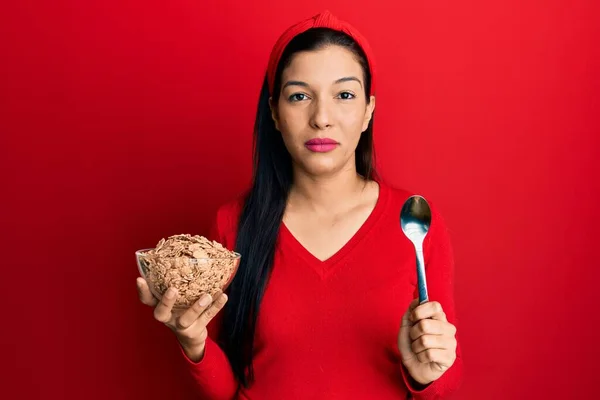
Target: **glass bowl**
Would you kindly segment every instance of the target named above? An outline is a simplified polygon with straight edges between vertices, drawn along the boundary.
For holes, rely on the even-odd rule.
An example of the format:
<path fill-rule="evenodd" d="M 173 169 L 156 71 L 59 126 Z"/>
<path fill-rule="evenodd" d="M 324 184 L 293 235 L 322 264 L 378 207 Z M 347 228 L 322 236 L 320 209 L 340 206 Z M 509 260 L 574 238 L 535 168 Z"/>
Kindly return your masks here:
<path fill-rule="evenodd" d="M 194 257 L 190 256 L 174 257 L 160 257 L 149 253 L 153 248 L 136 250 L 135 254 L 139 272 L 146 281 L 152 294 L 159 300 L 171 285 L 178 290 L 178 295 L 173 308 L 178 309 L 187 308 L 200 299 L 205 292 L 212 296 L 217 292 L 226 290 L 237 272 L 240 263 L 241 255 L 235 252 L 229 257 Z"/>

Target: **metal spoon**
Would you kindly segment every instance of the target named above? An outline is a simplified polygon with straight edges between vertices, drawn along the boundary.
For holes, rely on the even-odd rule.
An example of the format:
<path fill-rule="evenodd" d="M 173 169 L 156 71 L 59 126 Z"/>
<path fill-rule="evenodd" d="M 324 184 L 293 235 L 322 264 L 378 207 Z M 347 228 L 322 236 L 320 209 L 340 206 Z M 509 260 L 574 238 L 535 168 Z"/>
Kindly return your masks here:
<path fill-rule="evenodd" d="M 423 242 L 431 223 L 431 212 L 428 202 L 421 196 L 415 195 L 408 198 L 405 202 L 401 210 L 400 223 L 402 230 L 409 240 L 413 243 L 416 253 L 416 259 L 419 299 L 419 303 L 422 304 L 428 301 L 428 297 L 425 270 L 425 266 L 423 254 Z"/>

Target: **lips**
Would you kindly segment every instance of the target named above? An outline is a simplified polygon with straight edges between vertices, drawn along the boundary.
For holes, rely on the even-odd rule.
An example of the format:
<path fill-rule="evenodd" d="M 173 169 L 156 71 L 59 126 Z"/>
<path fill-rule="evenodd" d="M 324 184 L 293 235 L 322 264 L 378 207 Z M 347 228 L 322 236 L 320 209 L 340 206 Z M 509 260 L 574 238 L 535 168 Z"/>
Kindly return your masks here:
<path fill-rule="evenodd" d="M 338 142 L 332 139 L 328 138 L 315 138 L 310 140 L 305 143 L 307 145 L 325 145 L 338 144 Z"/>
<path fill-rule="evenodd" d="M 305 143 L 305 147 L 309 150 L 313 152 L 320 153 L 329 152 L 335 149 L 339 144 L 338 142 L 332 139 L 328 138 L 315 138 L 310 140 Z"/>

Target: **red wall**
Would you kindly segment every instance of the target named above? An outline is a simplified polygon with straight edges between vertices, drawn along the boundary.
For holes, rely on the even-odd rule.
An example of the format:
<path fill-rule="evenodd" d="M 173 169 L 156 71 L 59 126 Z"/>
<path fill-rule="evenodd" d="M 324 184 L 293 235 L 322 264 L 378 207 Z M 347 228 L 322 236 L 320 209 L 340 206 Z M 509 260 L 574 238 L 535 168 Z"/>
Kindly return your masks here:
<path fill-rule="evenodd" d="M 193 399 L 178 363 L 179 357 L 171 332 L 152 320 L 151 311 L 136 303 L 134 250 L 153 245 L 160 237 L 180 233 L 204 233 L 215 206 L 241 191 L 250 177 L 251 135 L 255 106 L 271 45 L 289 24 L 322 10 L 324 1 L 279 2 L 185 1 L 18 1 L 3 5 L 0 14 L 0 143 L 3 192 L 0 214 L 5 246 L 2 259 L 2 330 L 3 398 Z M 368 37 L 377 55 L 380 81 L 376 115 L 376 142 L 382 174 L 393 183 L 422 193 L 439 205 L 452 231 L 457 260 L 456 295 L 466 372 L 460 399 L 585 398 L 592 395 L 597 372 L 599 315 L 595 284 L 600 276 L 597 259 L 599 211 L 594 205 L 599 193 L 599 8 L 596 1 L 453 1 L 365 2 L 330 1 L 325 7 L 351 22 Z"/>

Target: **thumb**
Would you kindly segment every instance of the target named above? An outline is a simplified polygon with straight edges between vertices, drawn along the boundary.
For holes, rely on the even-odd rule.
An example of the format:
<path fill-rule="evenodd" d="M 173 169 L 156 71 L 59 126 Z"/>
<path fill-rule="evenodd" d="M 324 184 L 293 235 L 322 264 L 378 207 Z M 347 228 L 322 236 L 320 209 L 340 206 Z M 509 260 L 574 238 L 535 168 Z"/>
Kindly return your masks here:
<path fill-rule="evenodd" d="M 410 335 L 410 330 L 413 326 L 413 322 L 411 318 L 412 311 L 418 306 L 419 302 L 418 298 L 412 300 L 407 310 L 403 316 L 399 334 L 398 337 L 398 348 L 401 354 L 403 362 L 409 361 L 412 359 L 416 359 L 416 356 L 412 350 L 411 346 L 412 342 Z"/>
<path fill-rule="evenodd" d="M 156 298 L 153 296 L 145 279 L 139 276 L 136 280 L 137 289 L 139 298 L 142 303 L 149 306 L 155 306 L 158 302 Z"/>

